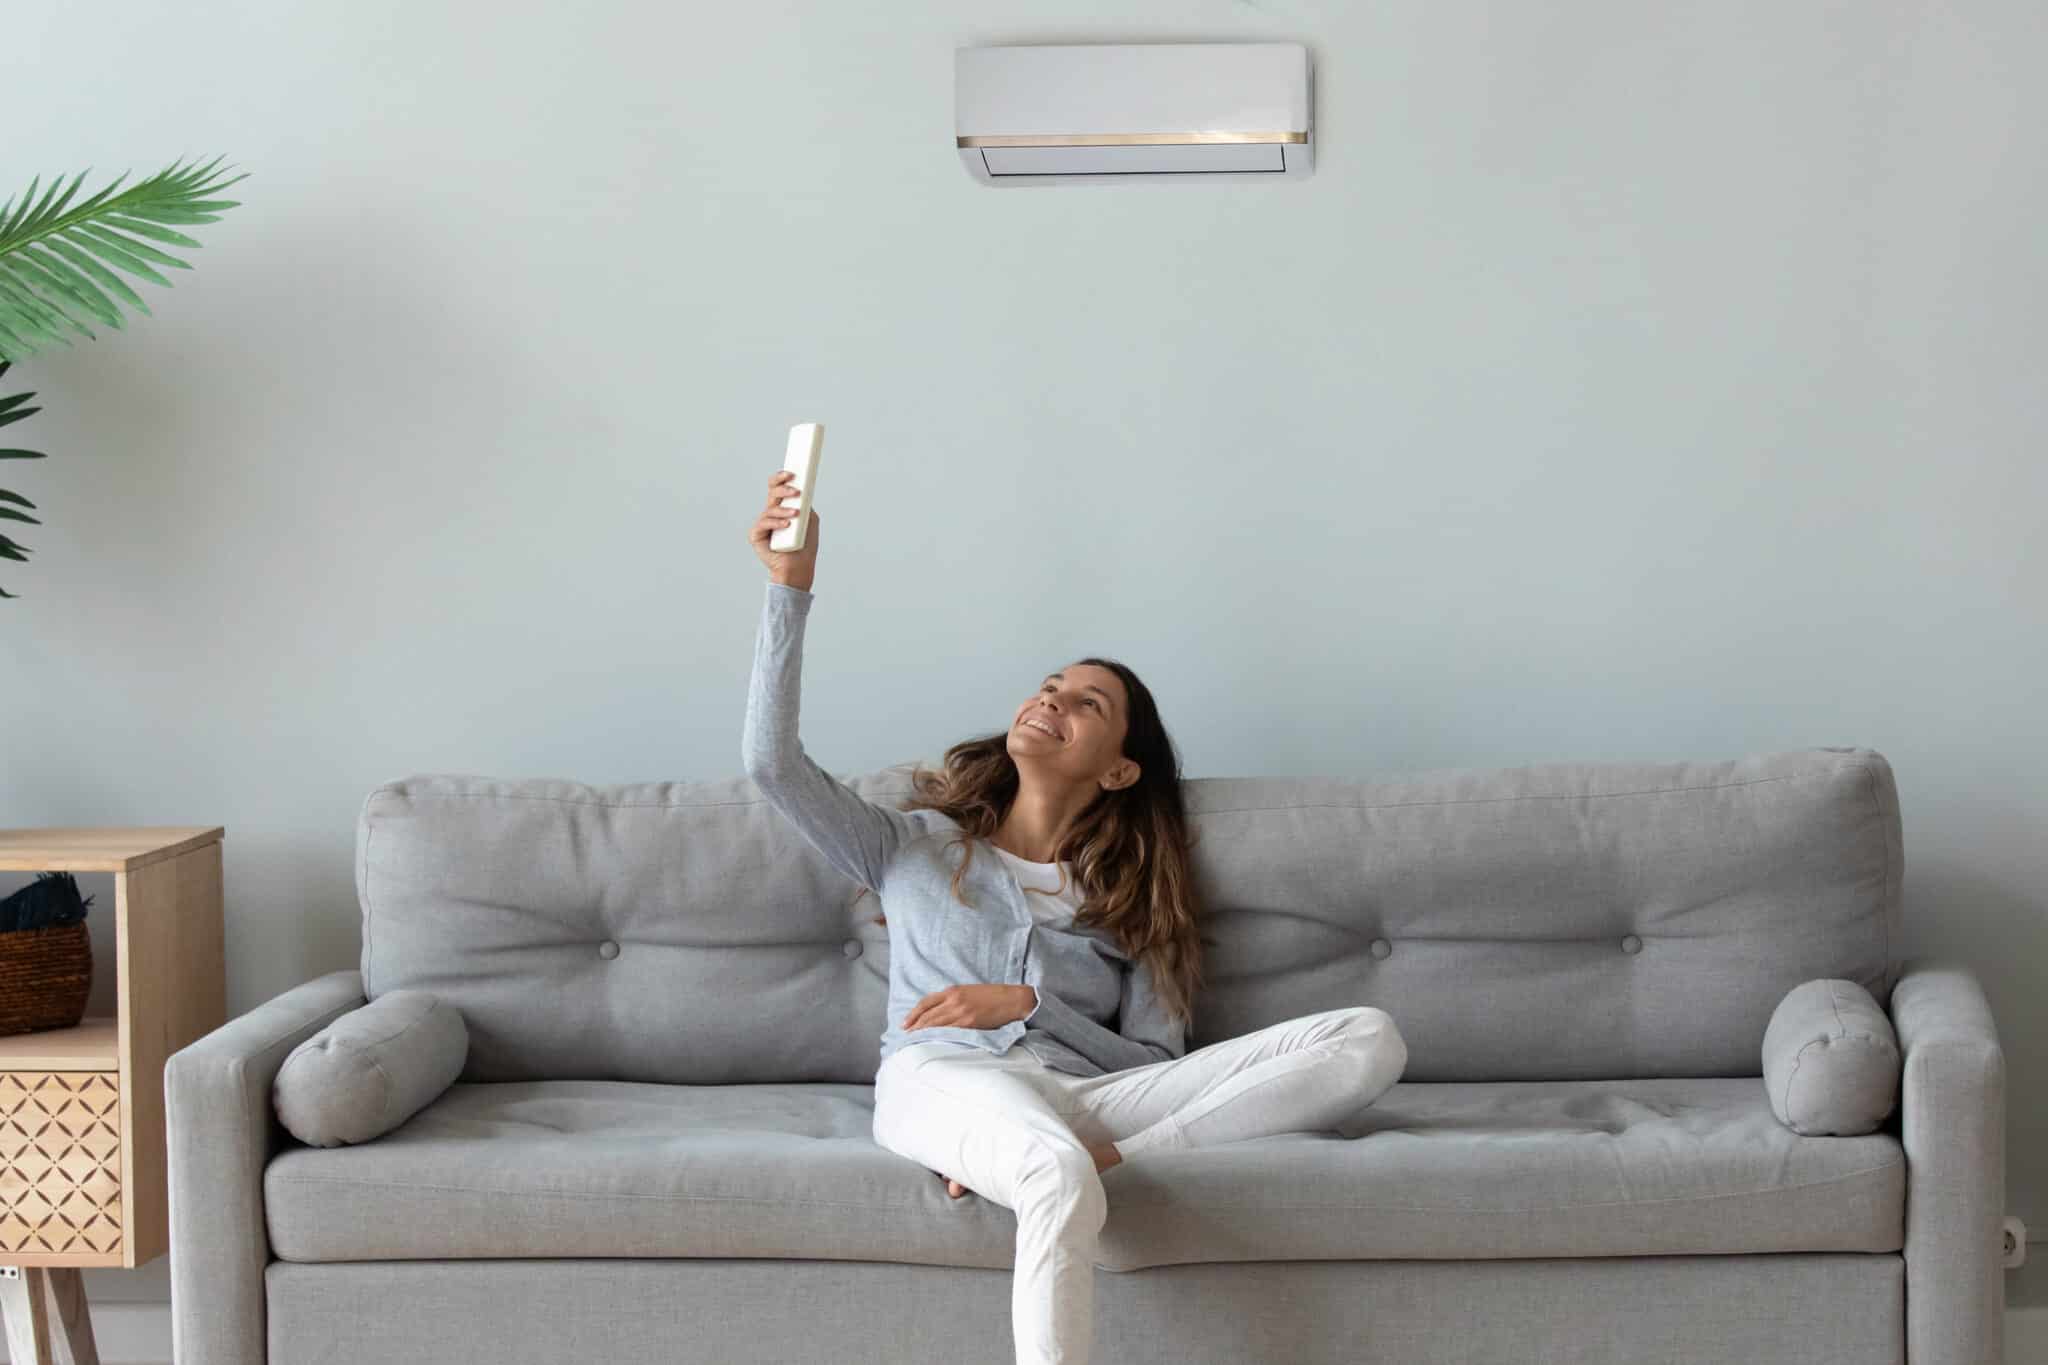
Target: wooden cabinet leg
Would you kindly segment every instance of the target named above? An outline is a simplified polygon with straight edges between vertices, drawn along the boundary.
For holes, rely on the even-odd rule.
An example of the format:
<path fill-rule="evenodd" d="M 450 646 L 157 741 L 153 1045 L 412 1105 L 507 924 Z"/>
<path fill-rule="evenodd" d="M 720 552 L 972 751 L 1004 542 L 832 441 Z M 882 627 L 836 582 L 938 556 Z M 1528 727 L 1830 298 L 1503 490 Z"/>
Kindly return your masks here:
<path fill-rule="evenodd" d="M 58 1267 L 46 1271 L 52 1343 L 55 1348 L 54 1365 L 100 1365 L 81 1270 L 75 1267 Z"/>
<path fill-rule="evenodd" d="M 15 1276 L 0 1276 L 0 1318 L 4 1318 L 10 1359 L 13 1365 L 99 1365 L 81 1272 L 73 1267 L 21 1267 Z"/>

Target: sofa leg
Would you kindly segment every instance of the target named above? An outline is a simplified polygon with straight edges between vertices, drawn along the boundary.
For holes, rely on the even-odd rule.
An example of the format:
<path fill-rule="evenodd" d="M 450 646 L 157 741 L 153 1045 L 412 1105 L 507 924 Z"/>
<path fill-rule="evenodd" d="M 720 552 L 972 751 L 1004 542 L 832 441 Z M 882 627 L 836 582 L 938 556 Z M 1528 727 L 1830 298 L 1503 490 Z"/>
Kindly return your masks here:
<path fill-rule="evenodd" d="M 99 1365 L 81 1272 L 76 1267 L 9 1267 L 0 1273 L 0 1319 L 4 1319 L 10 1360 L 15 1365 Z"/>

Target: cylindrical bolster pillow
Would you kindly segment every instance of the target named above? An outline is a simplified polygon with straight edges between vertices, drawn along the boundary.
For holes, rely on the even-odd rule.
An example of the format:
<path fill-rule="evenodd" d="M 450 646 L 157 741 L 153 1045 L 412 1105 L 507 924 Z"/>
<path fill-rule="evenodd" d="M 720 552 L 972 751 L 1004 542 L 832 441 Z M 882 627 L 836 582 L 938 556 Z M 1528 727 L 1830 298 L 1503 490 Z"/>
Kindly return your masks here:
<path fill-rule="evenodd" d="M 1901 1056 L 1893 1026 L 1867 989 L 1848 979 L 1815 979 L 1800 984 L 1786 994 L 1770 1019 L 1762 1044 L 1762 1065 L 1769 1101 L 1779 1122 L 1803 1135 L 1859 1135 L 1873 1132 L 1893 1111 L 1900 1083 Z"/>
<path fill-rule="evenodd" d="M 398 1126 L 446 1090 L 459 1075 L 466 1059 L 468 1036 L 460 1011 L 425 990 L 393 990 L 343 1015 L 298 1045 L 284 1060 L 273 1085 L 273 1106 L 285 1128 L 307 1145 L 326 1147 L 372 1140 Z"/>

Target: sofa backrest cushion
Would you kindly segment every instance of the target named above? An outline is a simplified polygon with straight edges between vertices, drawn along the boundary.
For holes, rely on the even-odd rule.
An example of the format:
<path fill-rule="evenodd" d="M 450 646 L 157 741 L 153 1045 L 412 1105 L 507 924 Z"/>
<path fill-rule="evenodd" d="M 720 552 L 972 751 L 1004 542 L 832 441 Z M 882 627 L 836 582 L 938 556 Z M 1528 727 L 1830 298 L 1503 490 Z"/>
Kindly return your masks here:
<path fill-rule="evenodd" d="M 1411 1053 L 1403 1079 L 1457 1081 L 1759 1075 L 1762 1033 L 1785 992 L 1806 979 L 1842 977 L 1888 1000 L 1902 949 L 1900 813 L 1890 764 L 1873 749 L 1828 747 L 1713 761 L 1567 762 L 1494 769 L 1448 769 L 1374 779 L 1226 777 L 1185 780 L 1209 983 L 1197 1000 L 1190 1049 L 1296 1016 L 1355 1003 L 1385 1008 L 1398 1022 Z M 425 774 L 381 785 L 364 800 L 356 841 L 365 993 L 427 988 L 460 1008 L 471 1035 L 463 1079 L 610 1078 L 698 1084 L 873 1080 L 888 991 L 888 929 L 871 922 L 882 906 L 824 860 L 746 778 L 591 786 L 567 780 Z M 895 805 L 910 794 L 909 763 L 868 774 L 834 774 L 865 799 Z"/>

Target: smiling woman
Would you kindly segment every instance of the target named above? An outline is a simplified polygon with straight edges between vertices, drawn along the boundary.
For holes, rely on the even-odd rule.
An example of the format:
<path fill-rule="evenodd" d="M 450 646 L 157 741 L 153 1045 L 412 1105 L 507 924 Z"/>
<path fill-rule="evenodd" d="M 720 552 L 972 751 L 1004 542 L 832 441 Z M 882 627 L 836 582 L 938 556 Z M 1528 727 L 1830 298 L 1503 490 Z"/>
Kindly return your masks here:
<path fill-rule="evenodd" d="M 1088 656 L 1050 675 L 1015 711 L 1008 729 L 963 740 L 947 748 L 940 771 L 913 768 L 913 794 L 898 809 L 937 812 L 958 830 L 957 843 L 968 845 L 952 883 L 956 895 L 978 842 L 1028 863 L 1065 866 L 1081 896 L 1074 926 L 1107 934 L 1126 957 L 1144 962 L 1158 979 L 1160 1000 L 1186 1023 L 1201 983 L 1199 917 L 1189 869 L 1194 836 L 1181 805 L 1180 759 L 1148 689 L 1126 665 L 1111 659 Z"/>
<path fill-rule="evenodd" d="M 946 750 L 940 771 L 913 768 L 913 796 L 894 809 L 868 803 L 815 767 L 797 739 L 802 628 L 812 605 L 822 519 L 814 505 L 803 550 L 777 552 L 768 543 L 796 514 L 784 505 L 792 475 L 780 468 L 769 477 L 767 502 L 748 538 L 770 574 L 742 752 L 750 777 L 759 766 L 789 782 L 790 816 L 817 844 L 817 821 L 828 821 L 860 843 L 860 861 L 838 864 L 866 890 L 881 891 L 882 856 L 908 837 L 920 837 L 942 823 L 965 848 L 949 884 L 957 901 L 978 842 L 1033 862 L 1070 864 L 1084 901 L 1075 928 L 1100 933 L 1153 978 L 1155 998 L 1185 1029 L 1202 982 L 1199 912 L 1190 865 L 1195 837 L 1184 813 L 1179 755 L 1148 687 L 1121 661 L 1090 656 L 1048 673 L 1013 713 L 1007 729 L 962 740 Z M 890 928 L 885 912 L 873 922 Z"/>
<path fill-rule="evenodd" d="M 742 748 L 746 771 L 764 795 L 834 867 L 882 900 L 891 941 L 888 1025 L 881 1038 L 883 1059 L 911 1040 L 947 1041 L 1001 1054 L 1020 1041 L 1049 1067 L 1087 1076 L 1183 1055 L 1197 933 L 1176 759 L 1161 733 L 1149 765 L 1126 753 L 1148 700 L 1139 685 L 1116 696 L 1117 713 L 1074 695 L 1078 666 L 1019 707 L 1007 731 L 953 746 L 944 774 L 913 773 L 918 794 L 901 807 L 869 802 L 822 769 L 804 750 L 797 733 L 802 633 L 816 596 L 787 582 L 770 581 L 764 603 Z M 1031 821 L 1059 820 L 1048 860 L 1068 863 L 1083 904 L 1067 927 L 1036 931 L 1022 889 L 999 855 L 1025 856 Z M 1127 685 L 1114 663 L 1086 661 L 1116 687 Z M 1042 715 L 1058 738 L 1023 723 Z"/>
<path fill-rule="evenodd" d="M 750 535 L 771 571 L 757 640 L 741 750 L 748 774 L 762 794 L 833 867 L 878 896 L 889 915 L 889 996 L 873 1099 L 876 1142 L 944 1176 L 955 1197 L 971 1189 L 1017 1211 L 1017 1256 L 1012 1318 L 1020 1360 L 1085 1360 L 1091 1329 L 1094 1244 L 1107 1210 L 1101 1174 L 1130 1153 L 1319 1127 L 1375 1097 L 1405 1065 L 1405 1052 L 1385 1013 L 1359 1006 L 1289 1021 L 1188 1054 L 1186 1045 L 1201 948 L 1178 756 L 1147 688 L 1123 663 L 1091 655 L 1046 676 L 1001 730 L 951 745 L 939 772 L 913 766 L 913 795 L 899 806 L 868 801 L 810 759 L 798 737 L 802 637 L 815 597 L 816 524 L 803 552 L 773 552 L 766 541 L 791 519 L 779 473 Z"/>

